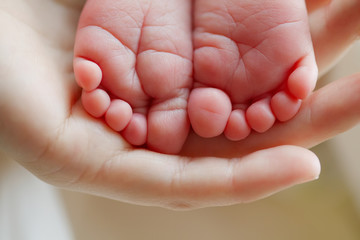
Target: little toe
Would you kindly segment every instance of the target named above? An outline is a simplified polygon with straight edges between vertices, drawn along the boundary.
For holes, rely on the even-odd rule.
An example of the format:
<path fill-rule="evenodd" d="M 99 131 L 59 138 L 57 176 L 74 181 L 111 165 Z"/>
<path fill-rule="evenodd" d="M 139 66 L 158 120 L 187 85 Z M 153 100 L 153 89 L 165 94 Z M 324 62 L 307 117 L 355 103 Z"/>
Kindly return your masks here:
<path fill-rule="evenodd" d="M 110 100 L 108 93 L 101 89 L 96 89 L 96 90 L 89 92 L 83 91 L 82 96 L 82 103 L 84 108 L 88 113 L 94 117 L 98 118 L 103 116 L 106 112 L 110 105 L 111 100 Z"/>
<path fill-rule="evenodd" d="M 270 98 L 265 98 L 263 99 L 258 101 L 254 103 L 247 109 L 246 113 L 246 117 L 247 121 L 251 128 L 257 132 L 261 133 L 265 132 L 271 128 L 274 124 L 276 120 L 276 119 L 271 109 L 270 104 Z"/>
<path fill-rule="evenodd" d="M 202 137 L 207 138 L 215 137 L 221 135 L 224 131 L 228 121 L 232 109 L 232 105 L 230 99 L 227 94 L 220 90 L 215 88 L 198 88 L 191 91 L 188 106 L 188 112 L 192 128 L 198 135 Z"/>
<path fill-rule="evenodd" d="M 288 88 L 291 94 L 293 94 L 296 98 L 301 99 L 305 99 L 315 88 L 318 76 L 318 69 L 316 63 L 315 58 L 313 54 L 309 54 L 309 55 L 305 57 L 297 63 L 295 70 L 290 74 L 288 81 Z"/>
<path fill-rule="evenodd" d="M 224 132 L 225 136 L 230 140 L 235 141 L 239 141 L 245 139 L 251 133 L 251 129 L 248 124 L 246 120 L 246 118 L 245 111 L 239 109 L 235 109 L 237 110 L 232 111 L 229 118 L 228 123 Z"/>
<path fill-rule="evenodd" d="M 282 91 L 274 95 L 271 100 L 271 107 L 273 112 L 275 116 L 279 121 L 284 122 L 289 120 L 294 117 L 299 110 L 301 105 L 301 100 L 297 99 L 290 95 L 285 92 Z"/>
<path fill-rule="evenodd" d="M 124 130 L 125 128 L 129 123 L 132 117 L 132 109 L 130 105 L 126 102 L 118 99 L 112 101 L 105 115 L 105 120 L 108 125 L 113 129 L 118 132 Z"/>
<path fill-rule="evenodd" d="M 147 121 L 145 115 L 138 113 L 134 113 L 129 123 L 126 127 L 121 133 L 124 138 L 131 144 L 135 146 L 141 146 L 145 144 L 147 139 Z"/>
<path fill-rule="evenodd" d="M 74 59 L 74 71 L 76 80 L 79 86 L 85 90 L 86 91 L 90 91 L 94 90 L 100 85 L 102 78 L 102 72 L 99 66 L 95 63 L 86 59 L 78 57 Z"/>

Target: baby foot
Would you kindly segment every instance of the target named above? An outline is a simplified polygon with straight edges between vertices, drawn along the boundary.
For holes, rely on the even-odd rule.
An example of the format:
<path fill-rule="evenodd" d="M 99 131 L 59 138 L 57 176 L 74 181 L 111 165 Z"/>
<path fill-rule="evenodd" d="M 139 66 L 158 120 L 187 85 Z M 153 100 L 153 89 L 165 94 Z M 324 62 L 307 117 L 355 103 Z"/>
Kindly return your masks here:
<path fill-rule="evenodd" d="M 192 54 L 191 31 L 191 0 L 167 0 L 165 5 L 161 0 L 142 1 L 124 0 L 88 0 L 83 10 L 80 20 L 75 44 L 74 71 L 78 85 L 83 88 L 82 101 L 84 107 L 88 113 L 95 117 L 103 117 L 108 125 L 116 131 L 120 132 L 127 141 L 134 145 L 147 145 L 150 149 L 165 153 L 174 153 L 179 152 L 187 136 L 190 126 L 187 114 L 187 102 L 190 88 L 192 84 Z"/>
<path fill-rule="evenodd" d="M 224 133 L 231 140 L 240 140 L 248 136 L 252 129 L 258 132 L 264 132 L 273 126 L 276 120 L 287 121 L 295 116 L 300 107 L 301 100 L 307 97 L 314 88 L 317 80 L 317 69 L 307 19 L 306 7 L 304 1 L 294 0 L 263 0 L 259 1 L 247 0 L 238 1 L 230 0 L 196 0 L 194 7 L 194 82 L 195 89 L 191 92 L 188 105 L 188 111 L 192 127 L 197 134 L 203 137 L 213 137 Z"/>

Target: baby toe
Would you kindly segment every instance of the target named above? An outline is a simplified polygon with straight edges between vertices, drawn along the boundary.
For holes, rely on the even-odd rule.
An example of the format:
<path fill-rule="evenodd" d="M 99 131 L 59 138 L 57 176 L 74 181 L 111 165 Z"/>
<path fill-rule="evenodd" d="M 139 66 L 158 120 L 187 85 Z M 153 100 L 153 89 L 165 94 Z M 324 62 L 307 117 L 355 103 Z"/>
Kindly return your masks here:
<path fill-rule="evenodd" d="M 230 140 L 235 141 L 243 140 L 244 139 L 251 133 L 251 129 L 247 122 L 246 118 L 245 111 L 238 109 L 231 112 L 226 128 L 224 132 L 225 136 Z"/>
<path fill-rule="evenodd" d="M 226 126 L 232 109 L 232 105 L 230 100 L 228 96 L 222 91 L 218 89 L 212 88 L 197 88 L 192 91 L 190 95 L 188 106 L 188 112 L 192 128 L 198 135 L 205 138 L 209 138 L 221 135 L 224 131 Z"/>
<path fill-rule="evenodd" d="M 289 120 L 295 116 L 299 110 L 301 105 L 301 100 L 295 98 L 287 93 L 282 91 L 274 95 L 271 100 L 271 107 L 274 114 L 279 121 L 284 122 Z"/>
<path fill-rule="evenodd" d="M 270 104 L 270 98 L 265 98 L 263 99 L 258 101 L 254 103 L 247 109 L 246 113 L 246 117 L 247 121 L 251 128 L 257 132 L 261 133 L 265 132 L 271 128 L 274 124 L 276 120 L 276 119 L 271 109 Z"/>
<path fill-rule="evenodd" d="M 105 120 L 108 125 L 113 129 L 116 131 L 122 131 L 129 123 L 132 117 L 132 109 L 130 105 L 126 102 L 118 99 L 112 101 L 105 115 Z"/>
<path fill-rule="evenodd" d="M 81 58 L 78 57 L 74 59 L 74 68 L 75 78 L 79 86 L 85 90 L 86 91 L 90 91 L 94 90 L 100 85 L 102 78 L 102 72 L 99 66 L 95 63 L 91 61 Z"/>
<path fill-rule="evenodd" d="M 111 100 L 110 100 L 108 93 L 101 89 L 96 89 L 96 90 L 89 92 L 83 91 L 82 96 L 82 103 L 84 108 L 88 113 L 94 117 L 98 118 L 103 116 L 106 112 L 110 105 Z"/>
<path fill-rule="evenodd" d="M 126 127 L 121 133 L 124 138 L 131 144 L 135 146 L 141 146 L 145 144 L 147 139 L 147 121 L 145 115 L 138 113 L 134 113 L 129 123 Z"/>
<path fill-rule="evenodd" d="M 162 153 L 171 154 L 179 153 L 187 138 L 189 132 L 190 126 L 187 111 L 187 102 L 183 99 L 175 98 L 157 104 L 151 107 L 149 112 L 148 119 L 148 138 L 147 143 L 149 148 Z"/>
<path fill-rule="evenodd" d="M 309 55 L 305 57 L 298 62 L 296 67 L 294 71 L 290 75 L 288 79 L 288 89 L 296 98 L 301 99 L 305 99 L 314 89 L 316 85 L 318 74 L 318 69 L 316 63 L 315 58 L 313 54 L 309 54 Z"/>

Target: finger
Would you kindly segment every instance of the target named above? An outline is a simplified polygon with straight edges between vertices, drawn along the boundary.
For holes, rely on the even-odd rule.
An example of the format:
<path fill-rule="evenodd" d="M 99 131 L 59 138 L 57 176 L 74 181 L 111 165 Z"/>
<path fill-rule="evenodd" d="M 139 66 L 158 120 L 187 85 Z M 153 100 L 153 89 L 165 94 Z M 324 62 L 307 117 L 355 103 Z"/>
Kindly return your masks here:
<path fill-rule="evenodd" d="M 254 201 L 266 197 L 291 186 L 313 180 L 318 177 L 320 170 L 320 165 L 316 156 L 308 150 L 290 146 L 284 146 L 275 148 L 259 151 L 241 158 L 236 158 L 229 160 L 214 158 L 205 158 L 195 159 L 184 166 L 175 174 L 171 185 L 172 193 L 171 200 L 167 205 L 173 208 L 196 208 L 214 206 L 222 206 Z"/>
<path fill-rule="evenodd" d="M 166 155 L 144 150 L 134 150 L 121 139 L 118 134 L 105 127 L 100 129 L 99 123 L 91 118 L 85 117 L 86 113 L 79 106 L 74 109 L 74 116 L 68 120 L 66 127 L 55 143 L 35 161 L 21 163 L 40 178 L 51 184 L 68 189 L 85 192 L 135 204 L 158 206 L 176 209 L 187 209 L 234 204 L 253 201 L 268 196 L 285 188 L 314 179 L 319 175 L 320 169 L 318 160 L 314 154 L 307 150 L 299 147 L 285 146 L 260 151 L 241 157 L 229 158 L 203 157 L 185 157 Z"/>
<path fill-rule="evenodd" d="M 360 121 L 360 86 L 360 73 L 355 75 L 346 77 L 342 79 L 329 84 L 313 93 L 310 97 L 303 102 L 302 107 L 296 117 L 285 123 L 277 123 L 274 127 L 264 134 L 253 133 L 245 140 L 238 142 L 231 142 L 222 137 L 214 139 L 202 139 L 194 135 L 190 136 L 189 140 L 184 148 L 183 154 L 194 156 L 204 156 L 233 157 L 241 154 L 245 155 L 259 149 L 263 149 L 286 144 L 295 145 L 308 148 L 312 147 L 353 127 Z"/>
<path fill-rule="evenodd" d="M 302 108 L 297 116 L 288 124 L 278 124 L 274 130 L 264 137 L 264 144 L 269 145 L 277 135 L 279 140 L 275 141 L 276 145 L 284 141 L 292 145 L 296 145 L 308 148 L 312 147 L 320 143 L 354 127 L 360 120 L 360 111 L 359 107 L 360 101 L 360 74 L 349 76 L 328 85 L 313 93 L 310 98 L 305 101 Z"/>
<path fill-rule="evenodd" d="M 125 158 L 121 157 L 115 158 L 108 162 L 105 167 L 95 174 L 97 178 L 89 182 L 80 180 L 67 188 L 84 189 L 91 193 L 135 204 L 157 206 L 173 209 L 192 209 L 216 206 L 222 206 L 254 201 L 266 197 L 291 186 L 316 179 L 320 172 L 320 166 L 317 157 L 308 150 L 296 147 L 284 146 L 260 151 L 241 158 L 235 158 L 231 160 L 219 158 L 183 158 L 179 161 L 178 156 L 162 155 L 153 152 L 143 151 L 132 152 Z"/>
<path fill-rule="evenodd" d="M 342 55 L 357 38 L 360 32 L 360 1 L 356 0 L 332 0 L 331 4 L 310 15 L 310 23 L 317 62 L 320 70 L 322 74 L 332 67 Z"/>
<path fill-rule="evenodd" d="M 38 155 L 49 143 L 49 139 L 53 138 L 70 113 L 72 104 L 79 95 L 79 91 L 75 85 L 71 74 L 72 64 L 72 53 L 65 50 L 73 47 L 74 29 L 78 15 L 77 11 L 61 7 L 60 5 L 44 1 L 45 6 L 36 3 L 20 12 L 19 9 L 23 9 L 22 2 L 9 1 L 5 5 L 0 3 L 0 27 L 3 32 L 0 42 L 0 73 L 1 77 L 0 86 L 0 147 L 20 161 L 26 161 Z M 67 16 L 68 21 L 56 21 L 59 23 L 55 32 L 53 24 L 39 24 L 43 23 L 49 23 L 47 17 L 54 19 L 61 19 Z M 60 46 L 55 52 L 53 46 Z M 49 44 L 44 43 L 49 40 Z"/>
<path fill-rule="evenodd" d="M 317 10 L 318 9 L 324 6 L 325 6 L 331 2 L 333 0 L 306 0 L 307 9 L 309 13 L 310 13 Z"/>

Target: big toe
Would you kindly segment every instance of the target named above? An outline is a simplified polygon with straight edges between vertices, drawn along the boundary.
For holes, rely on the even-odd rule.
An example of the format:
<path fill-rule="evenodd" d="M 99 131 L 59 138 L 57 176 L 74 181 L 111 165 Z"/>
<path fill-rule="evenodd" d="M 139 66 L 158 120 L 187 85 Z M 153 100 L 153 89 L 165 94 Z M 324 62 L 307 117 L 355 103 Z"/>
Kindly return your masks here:
<path fill-rule="evenodd" d="M 187 96 L 177 97 L 159 102 L 151 107 L 148 116 L 148 136 L 147 143 L 149 148 L 156 151 L 168 154 L 174 154 L 180 152 L 187 138 L 189 132 L 190 126 L 187 111 L 187 106 L 188 90 L 185 95 Z"/>
<path fill-rule="evenodd" d="M 190 95 L 188 106 L 188 112 L 192 128 L 198 135 L 202 137 L 207 138 L 215 137 L 221 135 L 224 131 L 231 113 L 232 107 L 231 101 L 227 94 L 220 90 L 215 88 L 197 88 L 192 91 Z"/>

